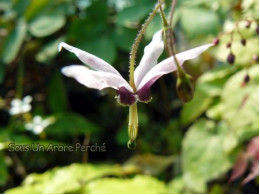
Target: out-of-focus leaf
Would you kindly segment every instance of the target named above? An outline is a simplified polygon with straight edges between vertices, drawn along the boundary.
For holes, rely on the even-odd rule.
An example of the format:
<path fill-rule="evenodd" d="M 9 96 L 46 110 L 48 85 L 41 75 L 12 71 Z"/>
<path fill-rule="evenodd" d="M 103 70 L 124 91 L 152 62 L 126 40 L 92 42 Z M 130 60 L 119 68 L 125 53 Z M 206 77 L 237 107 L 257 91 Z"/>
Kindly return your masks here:
<path fill-rule="evenodd" d="M 117 176 L 122 174 L 121 168 L 119 166 L 107 165 L 80 164 L 79 164 L 73 164 L 67 167 L 55 168 L 53 169 L 41 174 L 34 173 L 27 176 L 21 186 L 8 190 L 4 193 L 14 194 L 12 193 L 49 193 L 53 194 L 58 193 L 56 194 L 69 193 L 79 193 L 82 189 L 85 184 L 92 179 L 103 177 L 107 175 L 115 175 Z"/>
<path fill-rule="evenodd" d="M 29 5 L 26 10 L 25 14 L 25 18 L 28 20 L 30 20 L 35 17 L 40 13 L 47 7 L 51 0 L 31 0 Z"/>
<path fill-rule="evenodd" d="M 4 159 L 4 155 L 0 152 L 0 186 L 2 186 L 6 184 L 8 177 L 8 171 L 7 166 Z"/>
<path fill-rule="evenodd" d="M 63 81 L 63 77 L 61 75 L 59 71 L 58 71 L 54 73 L 50 80 L 48 88 L 48 100 L 49 108 L 50 108 L 52 112 L 56 113 L 65 111 L 67 108 L 67 98 Z"/>
<path fill-rule="evenodd" d="M 172 179 L 169 183 L 167 187 L 168 188 L 168 192 L 171 194 L 182 194 L 184 189 L 185 189 L 185 183 L 182 176 L 178 176 L 179 177 L 175 177 L 173 180 Z"/>
<path fill-rule="evenodd" d="M 192 101 L 191 101 L 183 106 L 183 108 L 181 112 L 181 122 L 183 125 L 187 125 L 198 117 L 204 112 L 206 111 L 209 106 L 212 102 L 213 101 L 211 97 L 210 97 L 201 90 L 199 84 L 198 87 L 197 87 L 193 98 Z"/>
<path fill-rule="evenodd" d="M 29 30 L 32 35 L 36 37 L 42 37 L 50 35 L 54 33 L 61 28 L 62 28 L 65 23 L 65 17 L 63 13 L 59 12 L 49 12 L 51 13 L 47 13 L 40 15 L 34 19 L 29 23 Z"/>
<path fill-rule="evenodd" d="M 195 192 L 199 192 L 202 193 L 206 192 L 206 182 L 218 177 L 225 172 L 231 167 L 232 163 L 231 163 L 227 153 L 226 154 L 223 148 L 223 139 L 226 135 L 229 130 L 227 126 L 223 123 L 216 125 L 214 122 L 205 120 L 200 120 L 190 127 L 184 138 L 183 143 L 182 157 L 183 175 L 186 186 Z"/>
<path fill-rule="evenodd" d="M 229 79 L 223 89 L 222 96 L 221 96 L 224 108 L 223 112 L 223 116 L 224 120 L 228 121 L 230 127 L 235 134 L 242 140 L 239 141 L 246 140 L 258 134 L 259 124 L 258 122 L 259 110 L 257 105 L 259 105 L 259 90 L 258 79 L 259 77 L 258 66 L 254 66 L 248 70 L 248 73 L 250 77 L 250 82 L 243 87 L 241 87 L 241 83 L 242 83 L 245 76 L 247 74 L 247 70 L 242 70 L 238 72 Z"/>
<path fill-rule="evenodd" d="M 26 34 L 26 23 L 21 19 L 19 20 L 18 20 L 14 28 L 7 37 L 4 43 L 4 45 L 2 55 L 3 62 L 7 64 L 9 63 L 16 58 L 23 42 L 25 38 Z"/>
<path fill-rule="evenodd" d="M 119 25 L 127 27 L 131 27 L 129 28 L 136 26 L 140 21 L 141 20 L 145 18 L 148 14 L 148 13 L 152 11 L 153 6 L 152 2 L 150 5 L 142 5 L 133 7 L 129 7 L 123 10 L 117 15 L 116 22 Z"/>
<path fill-rule="evenodd" d="M 141 155 L 136 155 L 131 158 L 127 161 L 125 162 L 124 167 L 126 169 L 128 169 L 128 167 L 133 167 L 137 170 L 145 174 L 149 174 L 156 175 L 160 174 L 163 171 L 170 165 L 174 162 L 174 157 L 172 156 L 161 156 L 149 154 L 145 154 Z"/>
<path fill-rule="evenodd" d="M 155 178 L 151 176 L 140 175 L 136 175 L 135 177 L 131 179 L 109 178 L 104 178 L 95 180 L 89 183 L 84 191 L 84 193 L 97 194 L 105 194 L 103 193 L 110 194 L 136 194 L 134 193 L 141 194 L 148 194 L 165 193 L 166 191 L 166 187 L 164 183 Z"/>
<path fill-rule="evenodd" d="M 88 52 L 97 56 L 100 58 L 101 58 L 107 62 L 112 64 L 117 56 L 116 48 L 115 44 L 111 38 L 112 37 L 106 36 L 102 36 L 104 37 L 99 37 L 98 39 L 81 41 L 77 44 L 77 47 Z"/>
<path fill-rule="evenodd" d="M 130 52 L 131 48 L 132 45 L 136 36 L 137 32 L 136 30 L 123 27 L 117 27 L 117 28 L 114 35 L 114 40 L 117 45 L 120 49 L 122 49 L 127 52 Z"/>
<path fill-rule="evenodd" d="M 57 49 L 60 42 L 64 41 L 64 37 L 62 37 L 58 39 L 47 43 L 47 44 L 43 46 L 41 50 L 37 53 L 36 58 L 37 61 L 42 63 L 46 63 L 50 60 L 55 57 L 55 56 L 58 52 L 58 50 Z"/>
<path fill-rule="evenodd" d="M 85 118 L 77 114 L 73 113 L 62 113 L 64 114 L 60 114 L 54 115 L 55 121 L 56 122 L 48 126 L 45 130 L 46 133 L 55 137 L 63 138 L 66 137 L 72 137 L 76 135 L 85 135 L 85 134 L 90 132 L 94 132 L 98 130 L 98 126 L 85 119 Z"/>
<path fill-rule="evenodd" d="M 14 1 L 13 4 L 13 8 L 16 12 L 19 17 L 23 16 L 23 15 L 27 8 L 30 3 L 30 0 L 24 0 L 22 1 Z"/>
<path fill-rule="evenodd" d="M 108 7 L 106 1 L 92 1 L 92 4 L 88 7 L 87 12 L 87 17 L 91 18 L 93 20 L 97 23 L 98 22 L 108 22 L 106 21 L 109 13 Z"/>
<path fill-rule="evenodd" d="M 184 105 L 182 110 L 181 113 L 181 120 L 182 124 L 187 125 L 198 117 L 204 112 L 207 110 L 214 100 L 214 97 L 219 96 L 221 95 L 223 88 L 224 85 L 229 75 L 231 75 L 234 71 L 234 69 L 230 69 L 232 68 L 226 66 L 222 66 L 222 67 L 214 69 L 202 75 L 198 80 L 196 86 L 194 97 L 192 101 Z"/>
<path fill-rule="evenodd" d="M 210 34 L 217 34 L 218 30 L 217 32 L 220 22 L 217 13 L 214 12 L 203 8 L 195 7 L 196 8 L 192 7 L 186 8 L 186 7 L 181 9 L 181 24 L 186 34 L 189 38 L 192 38 L 200 36 L 204 36 Z"/>

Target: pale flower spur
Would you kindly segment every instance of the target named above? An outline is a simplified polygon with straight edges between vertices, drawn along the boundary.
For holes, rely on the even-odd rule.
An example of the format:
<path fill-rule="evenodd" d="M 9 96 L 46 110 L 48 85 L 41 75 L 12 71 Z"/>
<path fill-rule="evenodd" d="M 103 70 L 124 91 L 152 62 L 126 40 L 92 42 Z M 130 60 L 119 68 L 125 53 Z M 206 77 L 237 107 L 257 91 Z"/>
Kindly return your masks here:
<path fill-rule="evenodd" d="M 101 90 L 105 88 L 112 88 L 116 90 L 116 97 L 120 105 L 129 106 L 129 113 L 128 136 L 129 136 L 128 147 L 133 149 L 135 146 L 135 142 L 138 132 L 138 125 L 137 102 L 142 102 L 147 103 L 151 101 L 150 87 L 162 76 L 175 71 L 177 67 L 176 63 L 172 56 L 158 63 L 158 59 L 164 50 L 163 31 L 161 30 L 155 33 L 152 40 L 145 48 L 143 57 L 131 77 L 131 70 L 130 73 L 130 82 L 128 83 L 113 66 L 96 56 L 69 45 L 63 42 L 59 43 L 59 52 L 63 48 L 75 54 L 86 66 L 82 65 L 72 65 L 61 68 L 62 73 L 68 77 L 72 77 L 82 84 L 89 88 Z M 214 44 L 207 44 L 180 53 L 175 56 L 177 59 L 180 66 L 187 60 L 195 58 Z M 131 78 L 135 82 L 131 84 Z"/>

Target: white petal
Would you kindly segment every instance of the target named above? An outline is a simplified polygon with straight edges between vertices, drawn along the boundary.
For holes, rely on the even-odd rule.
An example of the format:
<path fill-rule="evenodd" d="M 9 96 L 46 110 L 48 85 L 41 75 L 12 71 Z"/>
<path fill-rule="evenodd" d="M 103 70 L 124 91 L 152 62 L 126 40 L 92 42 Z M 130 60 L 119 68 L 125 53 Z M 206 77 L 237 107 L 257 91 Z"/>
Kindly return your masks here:
<path fill-rule="evenodd" d="M 30 111 L 31 109 L 31 105 L 29 104 L 26 104 L 22 105 L 20 109 L 21 109 L 21 113 L 25 113 Z"/>
<path fill-rule="evenodd" d="M 175 63 L 173 57 L 169 57 L 158 64 L 151 69 L 145 76 L 142 80 L 140 84 L 137 89 L 137 91 L 141 89 L 146 83 L 151 82 L 153 83 L 154 82 L 163 75 L 175 71 L 176 69 L 177 68 Z M 209 44 L 194 48 L 178 54 L 176 56 L 181 66 L 184 62 L 184 61 L 192 59 L 197 57 L 202 53 L 212 46 L 212 44 Z"/>
<path fill-rule="evenodd" d="M 32 99 L 32 98 L 29 94 L 27 97 L 26 95 L 23 99 L 23 102 L 28 104 L 31 103 Z"/>
<path fill-rule="evenodd" d="M 59 50 L 60 52 L 63 46 L 66 50 L 67 50 L 73 53 L 84 63 L 93 69 L 96 70 L 113 73 L 117 75 L 120 75 L 118 71 L 113 67 L 109 64 L 100 58 L 96 56 L 79 49 L 69 45 L 63 42 L 62 41 L 59 45 Z"/>
<path fill-rule="evenodd" d="M 21 113 L 21 108 L 19 107 L 13 107 L 9 110 L 9 114 L 12 115 L 16 115 Z"/>
<path fill-rule="evenodd" d="M 112 73 L 91 70 L 84 66 L 78 65 L 72 65 L 62 68 L 62 70 L 61 70 L 64 75 L 75 78 L 78 82 L 90 88 L 92 88 L 102 90 L 102 89 L 110 87 L 116 89 L 116 90 L 120 88 L 121 87 L 126 87 L 130 92 L 134 92 L 133 91 L 131 87 L 125 79 L 120 75 L 119 76 Z"/>
<path fill-rule="evenodd" d="M 22 101 L 19 99 L 13 99 L 11 102 L 11 106 L 14 107 L 20 107 L 22 105 Z"/>
<path fill-rule="evenodd" d="M 164 48 L 164 44 L 162 38 L 162 30 L 160 30 L 155 33 L 151 42 L 146 46 L 144 50 L 144 54 L 139 65 L 136 69 L 134 75 L 134 77 L 136 86 L 137 88 L 142 79 L 149 71 L 152 68 L 157 64 L 157 61 L 159 57 L 162 53 Z"/>

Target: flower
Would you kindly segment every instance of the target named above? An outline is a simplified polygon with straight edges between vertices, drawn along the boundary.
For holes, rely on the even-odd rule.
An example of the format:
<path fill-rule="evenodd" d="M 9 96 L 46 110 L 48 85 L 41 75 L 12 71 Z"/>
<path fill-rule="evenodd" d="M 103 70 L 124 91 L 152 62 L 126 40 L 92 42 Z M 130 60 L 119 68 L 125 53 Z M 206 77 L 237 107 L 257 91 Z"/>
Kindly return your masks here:
<path fill-rule="evenodd" d="M 38 116 L 34 116 L 32 122 L 26 124 L 25 126 L 26 130 L 31 131 L 35 134 L 36 134 L 36 135 L 41 133 L 46 127 L 53 123 L 54 123 L 54 119 L 52 118 L 48 118 L 43 120 L 42 117 L 37 115 Z"/>
<path fill-rule="evenodd" d="M 28 112 L 31 110 L 31 104 L 30 104 L 32 100 L 32 97 L 31 96 L 27 96 L 22 99 L 23 100 L 17 99 L 13 99 L 11 102 L 11 108 L 9 110 L 9 114 L 12 115 L 16 115 Z"/>
<path fill-rule="evenodd" d="M 59 52 L 63 48 L 73 53 L 87 66 L 77 65 L 72 65 L 62 68 L 62 73 L 67 76 L 75 78 L 80 83 L 90 88 L 101 90 L 105 88 L 114 88 L 117 92 L 117 98 L 119 103 L 126 106 L 132 105 L 138 101 L 148 103 L 151 99 L 150 89 L 154 82 L 164 75 L 172 72 L 178 69 L 177 68 L 172 56 L 158 63 L 157 61 L 160 55 L 162 54 L 164 47 L 162 36 L 162 31 L 160 30 L 154 34 L 152 41 L 145 47 L 143 56 L 138 67 L 135 69 L 134 76 L 134 81 L 136 88 L 136 90 L 131 87 L 129 83 L 125 80 L 115 68 L 103 60 L 91 54 L 74 47 L 63 42 L 59 43 Z M 178 54 L 176 56 L 181 66 L 186 60 L 188 60 L 195 58 L 214 44 L 207 44 Z"/>

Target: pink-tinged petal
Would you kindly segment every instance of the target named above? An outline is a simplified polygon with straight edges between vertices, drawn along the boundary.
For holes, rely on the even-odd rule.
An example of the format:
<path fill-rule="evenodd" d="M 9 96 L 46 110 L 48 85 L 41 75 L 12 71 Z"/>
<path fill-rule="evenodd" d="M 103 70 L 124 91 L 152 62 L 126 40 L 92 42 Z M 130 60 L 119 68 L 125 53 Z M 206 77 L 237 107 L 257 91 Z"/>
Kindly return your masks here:
<path fill-rule="evenodd" d="M 62 48 L 64 48 L 69 51 L 75 54 L 80 60 L 91 68 L 95 70 L 96 70 L 113 73 L 120 76 L 120 74 L 116 69 L 106 62 L 100 58 L 96 56 L 79 49 L 67 44 L 63 42 L 62 41 L 59 45 L 59 50 L 60 52 Z"/>
<path fill-rule="evenodd" d="M 73 65 L 62 68 L 62 73 L 67 76 L 75 79 L 80 83 L 90 88 L 101 90 L 108 87 L 113 88 L 117 90 L 121 88 L 121 87 L 125 87 L 128 91 L 133 92 L 132 88 L 131 87 L 128 83 L 122 76 L 118 75 L 108 72 L 97 71 L 88 69 L 86 66 L 78 65 Z"/>
<path fill-rule="evenodd" d="M 177 68 L 175 63 L 173 57 L 169 57 L 158 64 L 151 69 L 144 77 L 141 82 L 137 87 L 137 91 L 141 90 L 149 81 L 150 85 L 150 86 L 158 79 L 162 76 L 166 74 L 170 73 L 176 70 Z M 189 60 L 197 57 L 206 50 L 214 44 L 208 44 L 198 47 L 194 48 L 178 54 L 176 56 L 181 66 L 186 60 Z"/>
<path fill-rule="evenodd" d="M 247 146 L 246 152 L 249 158 L 252 158 L 259 154 L 259 136 L 252 138 L 251 140 Z"/>
<path fill-rule="evenodd" d="M 247 168 L 248 162 L 247 156 L 243 151 L 238 157 L 233 168 L 231 176 L 229 179 L 229 182 L 232 182 L 242 176 L 245 172 Z"/>
<path fill-rule="evenodd" d="M 145 74 L 147 74 L 151 68 L 153 68 L 157 63 L 157 61 L 159 57 L 162 53 L 164 48 L 164 45 L 162 37 L 162 30 L 160 30 L 155 33 L 151 42 L 146 46 L 144 50 L 144 54 L 139 65 L 136 69 L 134 73 L 135 83 L 137 87 L 140 83 Z"/>
<path fill-rule="evenodd" d="M 242 181 L 242 184 L 246 184 L 247 183 L 258 176 L 259 174 L 259 159 L 255 159 L 252 163 L 252 166 L 250 172 L 246 178 Z"/>

